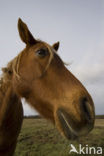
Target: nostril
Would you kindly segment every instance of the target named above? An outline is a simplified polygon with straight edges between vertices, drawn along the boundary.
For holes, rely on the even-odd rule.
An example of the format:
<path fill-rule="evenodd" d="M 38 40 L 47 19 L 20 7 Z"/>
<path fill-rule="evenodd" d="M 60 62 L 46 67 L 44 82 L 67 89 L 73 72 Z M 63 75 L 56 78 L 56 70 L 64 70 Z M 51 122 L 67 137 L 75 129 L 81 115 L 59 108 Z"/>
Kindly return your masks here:
<path fill-rule="evenodd" d="M 91 122 L 91 118 L 93 118 L 91 116 L 90 105 L 87 99 L 88 98 L 83 98 L 82 101 L 82 110 L 84 113 L 84 115 L 87 121 L 90 122 Z"/>

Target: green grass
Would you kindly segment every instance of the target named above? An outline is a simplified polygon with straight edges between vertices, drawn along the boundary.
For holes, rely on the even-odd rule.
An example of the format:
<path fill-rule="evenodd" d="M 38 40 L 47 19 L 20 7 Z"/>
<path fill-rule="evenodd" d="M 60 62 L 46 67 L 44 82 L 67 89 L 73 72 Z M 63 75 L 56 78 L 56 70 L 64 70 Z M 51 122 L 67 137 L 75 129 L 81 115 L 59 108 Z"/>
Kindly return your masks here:
<path fill-rule="evenodd" d="M 78 147 L 79 144 L 82 144 L 84 147 L 87 143 L 89 147 L 97 147 L 99 146 L 103 148 L 104 150 L 104 119 L 96 119 L 95 127 L 91 133 L 87 136 L 79 139 L 80 140 L 74 141 L 69 141 L 62 137 L 53 125 L 49 122 L 44 119 L 24 119 L 24 120 L 21 132 L 19 136 L 17 145 L 15 153 L 15 156 L 71 156 L 69 155 L 74 156 L 78 155 L 74 153 L 73 154 L 69 154 L 70 148 L 70 144 L 72 144 L 76 146 L 74 147 Z M 104 151 L 103 152 L 104 154 Z"/>

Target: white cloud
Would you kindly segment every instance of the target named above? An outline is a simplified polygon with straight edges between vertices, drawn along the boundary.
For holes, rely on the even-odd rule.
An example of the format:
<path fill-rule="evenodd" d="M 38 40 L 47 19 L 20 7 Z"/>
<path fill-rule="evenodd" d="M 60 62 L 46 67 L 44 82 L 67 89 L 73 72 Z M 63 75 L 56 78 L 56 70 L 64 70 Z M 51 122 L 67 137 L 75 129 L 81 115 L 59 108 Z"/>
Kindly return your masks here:
<path fill-rule="evenodd" d="M 92 64 L 88 65 L 88 64 L 85 65 L 81 64 L 78 66 L 73 68 L 73 74 L 74 72 L 76 76 L 83 82 L 87 85 L 94 84 L 95 84 L 95 85 L 99 83 L 100 84 L 102 84 L 103 83 L 104 85 L 104 63 L 100 63 L 102 64 Z"/>

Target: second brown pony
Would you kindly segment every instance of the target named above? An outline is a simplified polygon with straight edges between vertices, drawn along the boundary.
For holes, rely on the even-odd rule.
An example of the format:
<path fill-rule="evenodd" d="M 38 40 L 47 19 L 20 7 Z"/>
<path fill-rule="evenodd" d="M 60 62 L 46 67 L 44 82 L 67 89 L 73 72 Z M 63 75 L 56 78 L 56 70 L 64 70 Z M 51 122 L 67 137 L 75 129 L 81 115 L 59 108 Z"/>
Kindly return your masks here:
<path fill-rule="evenodd" d="M 11 107 L 14 107 L 14 111 L 12 109 L 12 115 L 15 111 L 17 105 L 21 105 L 20 98 L 25 98 L 28 103 L 34 108 L 43 116 L 48 119 L 55 124 L 57 128 L 63 136 L 64 135 L 67 139 L 74 139 L 83 135 L 85 135 L 90 131 L 91 131 L 94 125 L 95 113 L 94 109 L 94 105 L 91 97 L 85 88 L 78 79 L 76 79 L 74 75 L 69 71 L 68 71 L 63 62 L 60 58 L 57 53 L 59 46 L 59 42 L 52 45 L 52 46 L 45 42 L 35 39 L 29 30 L 26 24 L 19 18 L 18 24 L 18 28 L 21 40 L 27 45 L 24 50 L 20 52 L 20 54 L 9 63 L 6 68 L 3 69 L 4 74 L 2 80 L 1 86 L 7 82 L 8 82 L 9 93 L 6 96 L 10 99 L 13 95 L 14 100 L 15 101 L 11 100 L 12 106 L 10 104 L 10 102 L 6 101 L 6 105 L 8 105 L 8 112 L 11 112 Z M 15 128 L 14 137 L 14 141 L 16 145 L 17 136 L 18 136 L 22 121 L 22 107 L 19 107 L 19 111 L 17 108 L 17 113 L 16 118 L 12 117 L 13 122 L 14 121 L 10 131 L 12 131 L 13 127 L 16 127 L 15 124 L 17 124 L 19 131 Z M 2 121 L 0 132 L 4 131 L 2 128 L 5 123 L 3 119 Z M 6 113 L 2 114 L 1 112 L 0 117 L 7 115 Z M 1 94 L 0 98 L 4 98 Z M 3 147 L 1 142 L 0 147 Z M 11 132 L 4 132 L 8 134 Z M 17 121 L 20 119 L 19 123 Z M 5 130 L 5 125 L 4 128 Z"/>

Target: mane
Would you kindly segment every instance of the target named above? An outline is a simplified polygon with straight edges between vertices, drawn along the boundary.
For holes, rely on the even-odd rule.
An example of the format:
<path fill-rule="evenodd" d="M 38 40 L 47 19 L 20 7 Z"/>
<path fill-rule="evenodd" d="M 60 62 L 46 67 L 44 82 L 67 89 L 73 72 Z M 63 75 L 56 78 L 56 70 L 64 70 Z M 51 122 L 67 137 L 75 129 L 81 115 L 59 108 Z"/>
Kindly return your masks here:
<path fill-rule="evenodd" d="M 13 74 L 18 78 L 20 78 L 18 71 L 21 57 L 22 55 L 22 51 L 21 53 L 8 63 L 6 67 L 2 68 L 2 73 L 0 77 L 0 92 L 4 94 L 6 90 L 11 83 L 12 76 Z"/>

